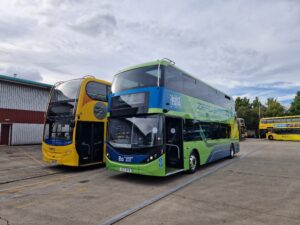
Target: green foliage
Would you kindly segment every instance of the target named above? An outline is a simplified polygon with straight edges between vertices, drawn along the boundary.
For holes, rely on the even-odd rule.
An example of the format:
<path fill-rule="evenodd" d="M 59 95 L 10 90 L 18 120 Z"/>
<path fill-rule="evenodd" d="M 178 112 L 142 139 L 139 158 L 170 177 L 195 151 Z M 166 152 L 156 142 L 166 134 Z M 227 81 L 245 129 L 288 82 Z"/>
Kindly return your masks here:
<path fill-rule="evenodd" d="M 298 91 L 294 99 L 291 104 L 290 109 L 289 107 L 288 114 L 291 115 L 300 115 L 300 91 Z"/>
<path fill-rule="evenodd" d="M 237 117 L 244 118 L 248 130 L 255 130 L 258 135 L 258 132 L 259 118 L 265 117 L 282 116 L 285 114 L 285 110 L 283 106 L 275 99 L 270 97 L 267 101 L 267 105 L 266 106 L 261 103 L 258 97 L 255 98 L 251 104 L 249 99 L 245 97 L 243 98 L 238 97 L 236 100 L 236 107 Z M 300 91 L 299 93 L 299 104 L 300 102 Z"/>
<path fill-rule="evenodd" d="M 249 99 L 245 97 L 243 98 L 237 97 L 235 101 L 236 109 L 240 108 L 241 107 L 250 107 L 251 103 L 250 105 L 250 101 Z"/>
<path fill-rule="evenodd" d="M 285 110 L 284 108 L 276 99 L 272 98 L 268 98 L 267 101 L 266 117 L 271 117 L 284 116 L 285 114 Z"/>
<path fill-rule="evenodd" d="M 256 112 L 254 111 L 258 109 L 254 109 L 249 99 L 245 97 L 243 98 L 238 97 L 236 100 L 236 107 L 237 117 L 244 118 L 245 120 L 245 124 L 247 127 L 247 129 L 257 129 L 255 128 L 258 118 L 258 111 Z"/>

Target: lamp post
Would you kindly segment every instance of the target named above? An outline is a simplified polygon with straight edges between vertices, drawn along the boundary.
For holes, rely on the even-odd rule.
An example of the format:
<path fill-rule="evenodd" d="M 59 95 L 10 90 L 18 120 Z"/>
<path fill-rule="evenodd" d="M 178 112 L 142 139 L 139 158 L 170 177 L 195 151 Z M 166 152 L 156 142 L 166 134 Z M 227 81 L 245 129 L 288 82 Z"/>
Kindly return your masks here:
<path fill-rule="evenodd" d="M 259 116 L 258 120 L 259 118 L 259 122 L 260 124 L 260 119 L 261 115 L 260 117 L 261 112 L 260 105 L 260 101 L 258 101 L 258 118 Z M 258 132 L 259 140 L 261 138 L 260 135 L 260 131 L 258 126 Z"/>

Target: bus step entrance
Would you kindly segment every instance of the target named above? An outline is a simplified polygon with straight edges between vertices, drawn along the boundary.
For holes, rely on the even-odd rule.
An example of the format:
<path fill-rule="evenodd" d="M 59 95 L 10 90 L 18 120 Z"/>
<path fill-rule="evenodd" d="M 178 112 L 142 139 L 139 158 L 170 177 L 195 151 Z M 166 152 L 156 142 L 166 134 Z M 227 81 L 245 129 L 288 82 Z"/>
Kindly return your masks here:
<path fill-rule="evenodd" d="M 166 148 L 167 162 L 167 167 L 180 168 L 181 168 L 180 154 L 180 150 L 179 146 L 171 144 L 166 144 Z"/>
<path fill-rule="evenodd" d="M 166 176 L 167 176 L 178 173 L 184 171 L 184 169 L 180 169 L 176 168 L 167 167 L 166 172 Z"/>

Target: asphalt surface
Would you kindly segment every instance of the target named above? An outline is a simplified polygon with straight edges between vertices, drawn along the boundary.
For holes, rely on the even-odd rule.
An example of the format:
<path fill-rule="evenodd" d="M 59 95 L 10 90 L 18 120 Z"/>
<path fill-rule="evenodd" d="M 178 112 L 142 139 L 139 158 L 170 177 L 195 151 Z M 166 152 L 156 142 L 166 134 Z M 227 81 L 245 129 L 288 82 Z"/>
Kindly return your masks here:
<path fill-rule="evenodd" d="M 150 177 L 107 171 L 104 167 L 75 168 L 46 166 L 41 160 L 40 146 L 26 146 L 8 147 L 0 146 L 0 225 L 5 224 L 16 225 L 20 224 L 37 225 L 52 224 L 71 225 L 96 225 L 111 221 L 115 218 L 121 218 L 115 224 L 273 224 L 300 224 L 300 142 L 285 142 L 248 140 L 241 143 L 241 152 L 233 159 L 225 159 L 201 168 L 197 173 L 190 175 L 185 173 L 163 178 Z M 157 199 L 163 192 L 168 194 Z M 135 209 L 129 216 L 125 213 Z"/>

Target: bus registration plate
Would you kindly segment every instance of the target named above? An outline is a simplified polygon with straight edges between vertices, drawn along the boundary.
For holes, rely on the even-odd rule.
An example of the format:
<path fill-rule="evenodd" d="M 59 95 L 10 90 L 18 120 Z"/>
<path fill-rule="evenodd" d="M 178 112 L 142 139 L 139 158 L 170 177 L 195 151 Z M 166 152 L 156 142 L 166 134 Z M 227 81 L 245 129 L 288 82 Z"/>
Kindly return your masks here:
<path fill-rule="evenodd" d="M 122 166 L 119 170 L 119 171 L 128 173 L 132 173 L 132 169 L 130 168 L 122 168 Z"/>

